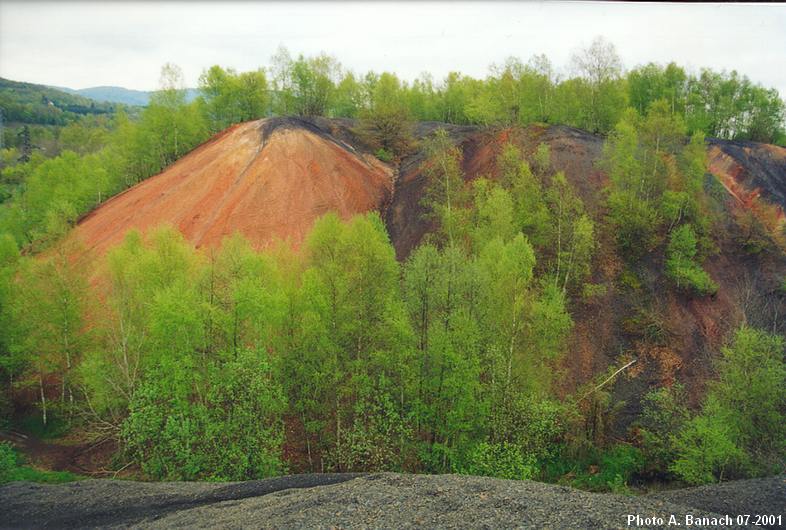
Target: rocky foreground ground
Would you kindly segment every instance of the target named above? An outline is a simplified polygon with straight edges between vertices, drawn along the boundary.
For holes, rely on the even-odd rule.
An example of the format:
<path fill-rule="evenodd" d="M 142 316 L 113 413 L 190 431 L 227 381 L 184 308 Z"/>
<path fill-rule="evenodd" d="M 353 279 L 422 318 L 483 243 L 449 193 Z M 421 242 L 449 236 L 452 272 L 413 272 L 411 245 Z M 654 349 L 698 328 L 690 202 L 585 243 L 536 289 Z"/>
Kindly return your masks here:
<path fill-rule="evenodd" d="M 778 514 L 786 524 L 786 475 L 640 496 L 595 494 L 549 484 L 452 475 L 431 476 L 387 474 L 360 475 L 344 474 L 300 475 L 239 483 L 150 483 L 104 480 L 88 480 L 59 485 L 15 483 L 0 487 L 0 527 L 5 528 L 300 528 L 552 528 L 556 529 L 661 528 L 693 528 L 746 528 L 737 522 L 737 515 Z M 747 527 L 754 527 L 750 518 Z"/>

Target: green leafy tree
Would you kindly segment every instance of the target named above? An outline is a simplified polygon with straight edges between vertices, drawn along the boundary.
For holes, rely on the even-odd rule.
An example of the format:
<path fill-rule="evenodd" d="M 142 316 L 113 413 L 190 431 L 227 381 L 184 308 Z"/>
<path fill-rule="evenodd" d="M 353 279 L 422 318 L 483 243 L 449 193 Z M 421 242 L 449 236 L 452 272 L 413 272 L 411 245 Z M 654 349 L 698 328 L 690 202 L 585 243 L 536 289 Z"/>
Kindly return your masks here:
<path fill-rule="evenodd" d="M 622 78 L 622 64 L 613 44 L 606 41 L 601 37 L 596 37 L 590 46 L 573 55 L 571 60 L 573 69 L 584 82 L 575 85 L 580 97 L 580 104 L 586 109 L 582 112 L 583 122 L 579 125 L 593 132 L 609 132 L 618 121 L 627 105 L 627 96 L 624 82 Z"/>
<path fill-rule="evenodd" d="M 18 293 L 10 303 L 10 335 L 8 339 L 10 352 L 23 360 L 25 368 L 20 384 L 36 387 L 40 404 L 42 424 L 47 425 L 52 404 L 51 397 L 56 391 L 61 408 L 72 409 L 75 399 L 75 369 L 83 353 L 90 349 L 90 339 L 83 320 L 87 304 L 87 280 L 80 265 L 70 261 L 63 250 L 44 260 L 27 259 L 21 262 L 15 289 Z"/>
<path fill-rule="evenodd" d="M 690 418 L 690 413 L 687 407 L 687 396 L 683 385 L 676 383 L 669 386 L 650 391 L 644 397 L 642 401 L 643 410 L 639 422 L 638 429 L 646 462 L 646 470 L 654 474 L 660 474 L 667 473 L 669 467 L 679 454 L 676 445 L 676 439 Z"/>
<path fill-rule="evenodd" d="M 700 295 L 713 294 L 717 291 L 718 287 L 695 260 L 697 253 L 697 242 L 695 234 L 691 225 L 683 225 L 672 232 L 667 250 L 666 273 L 669 278 L 674 281 L 677 287 L 691 290 Z"/>
<path fill-rule="evenodd" d="M 448 134 L 444 129 L 438 129 L 433 136 L 425 141 L 424 148 L 428 158 L 424 170 L 428 183 L 423 203 L 434 220 L 438 221 L 440 230 L 450 246 L 454 246 L 458 239 L 463 222 L 465 195 L 462 161 L 463 155 L 460 147 L 455 145 Z"/>
<path fill-rule="evenodd" d="M 232 124 L 244 121 L 260 118 L 266 115 L 268 105 L 267 88 L 267 82 L 264 71 L 246 72 L 239 74 L 231 69 L 225 70 L 218 65 L 214 65 L 200 76 L 199 83 L 201 95 L 204 101 L 204 109 L 211 132 L 218 132 Z"/>
<path fill-rule="evenodd" d="M 352 432 L 362 418 L 356 416 L 356 405 L 369 396 L 388 395 L 400 416 L 403 412 L 409 378 L 407 358 L 410 329 L 398 289 L 398 264 L 380 218 L 375 214 L 354 218 L 345 225 L 332 213 L 316 222 L 305 244 L 308 265 L 303 278 L 306 299 L 314 311 L 310 317 L 314 322 L 303 339 L 314 345 L 308 356 L 315 356 L 319 361 L 305 360 L 311 366 L 324 366 L 325 376 L 318 376 L 325 385 L 314 393 L 322 403 L 320 407 L 309 406 L 309 410 L 324 410 L 331 419 L 331 429 L 323 438 L 323 446 L 332 456 L 333 467 L 346 470 L 351 463 L 343 458 L 346 453 L 347 433 Z"/>
<path fill-rule="evenodd" d="M 736 332 L 733 342 L 722 350 L 722 355 L 718 365 L 718 379 L 711 384 L 700 414 L 688 422 L 676 439 L 677 457 L 670 469 L 680 477 L 690 483 L 700 484 L 741 476 L 755 476 L 783 469 L 786 439 L 784 409 L 786 402 L 786 368 L 783 363 L 784 339 L 753 328 L 743 327 Z"/>
<path fill-rule="evenodd" d="M 413 145 L 413 136 L 410 110 L 405 104 L 404 91 L 399 80 L 394 74 L 384 73 L 374 82 L 369 107 L 360 111 L 358 129 L 361 136 L 374 150 L 381 150 L 395 157 L 400 157 L 408 153 Z"/>
<path fill-rule="evenodd" d="M 477 273 L 472 262 L 460 247 L 447 247 L 441 251 L 427 243 L 417 248 L 406 262 L 403 275 L 404 295 L 416 340 L 416 372 L 414 376 L 412 413 L 415 430 L 422 442 L 419 453 L 422 464 L 429 471 L 448 471 L 482 435 L 486 402 L 481 384 L 481 357 L 477 354 L 482 342 L 480 324 L 477 318 Z"/>
<path fill-rule="evenodd" d="M 523 158 L 518 148 L 511 144 L 507 144 L 497 159 L 497 166 L 500 172 L 500 182 L 505 189 L 509 190 L 514 204 L 514 224 L 516 228 L 524 233 L 536 249 L 541 249 L 547 244 L 550 221 L 549 213 L 540 181 L 533 175 L 529 165 Z"/>
<path fill-rule="evenodd" d="M 193 399 L 188 395 L 172 395 L 169 387 L 156 377 L 158 370 L 136 391 L 130 406 L 130 413 L 123 426 L 122 435 L 130 455 L 141 464 L 143 471 L 153 478 L 172 480 L 246 480 L 279 475 L 286 469 L 281 458 L 284 430 L 282 415 L 284 411 L 283 393 L 268 363 L 255 352 L 243 351 L 232 361 L 210 366 L 206 380 L 207 392 L 199 399 Z"/>

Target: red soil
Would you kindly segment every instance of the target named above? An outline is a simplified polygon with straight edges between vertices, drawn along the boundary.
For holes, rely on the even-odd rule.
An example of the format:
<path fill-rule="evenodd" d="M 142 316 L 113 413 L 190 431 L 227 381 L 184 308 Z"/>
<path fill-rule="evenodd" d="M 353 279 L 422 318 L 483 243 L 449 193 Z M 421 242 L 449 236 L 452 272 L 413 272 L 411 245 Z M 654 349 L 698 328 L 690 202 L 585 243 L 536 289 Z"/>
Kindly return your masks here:
<path fill-rule="evenodd" d="M 392 195 L 392 171 L 373 157 L 364 157 L 316 127 L 294 120 L 260 120 L 236 125 L 213 138 L 159 174 L 144 181 L 107 201 L 80 221 L 72 235 L 81 242 L 87 251 L 99 256 L 122 240 L 126 232 L 133 228 L 144 232 L 162 224 L 174 225 L 197 247 L 219 245 L 224 237 L 239 230 L 256 248 L 264 247 L 276 238 L 289 240 L 295 245 L 301 242 L 317 217 L 334 210 L 343 218 L 383 207 Z"/>
<path fill-rule="evenodd" d="M 743 143 L 736 144 L 729 142 L 725 144 L 710 145 L 708 149 L 709 172 L 714 175 L 734 199 L 737 205 L 751 211 L 771 230 L 777 230 L 786 219 L 784 214 L 783 191 L 784 184 L 782 171 L 786 164 L 786 148 L 765 144 Z M 767 178 L 762 169 L 769 170 L 775 178 Z"/>

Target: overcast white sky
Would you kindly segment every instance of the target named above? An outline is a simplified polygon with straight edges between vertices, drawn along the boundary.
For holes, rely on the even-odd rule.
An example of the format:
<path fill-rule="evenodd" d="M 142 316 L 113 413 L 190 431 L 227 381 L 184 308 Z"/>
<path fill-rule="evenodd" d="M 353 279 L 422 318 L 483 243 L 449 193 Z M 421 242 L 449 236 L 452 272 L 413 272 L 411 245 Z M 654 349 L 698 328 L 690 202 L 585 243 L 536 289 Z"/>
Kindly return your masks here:
<path fill-rule="evenodd" d="M 557 67 L 567 66 L 571 53 L 601 34 L 615 44 L 627 68 L 650 61 L 663 62 L 673 60 L 692 70 L 706 65 L 715 69 L 734 69 L 767 86 L 777 87 L 782 97 L 786 95 L 786 5 L 672 4 L 634 4 L 586 2 L 471 3 L 355 2 L 228 3 L 224 2 L 28 2 L 0 0 L 0 76 L 16 80 L 78 88 L 108 84 L 146 90 L 157 87 L 160 66 L 168 60 L 182 66 L 188 86 L 195 86 L 201 70 L 215 63 L 243 71 L 266 65 L 280 43 L 288 47 L 293 54 L 326 52 L 337 56 L 344 66 L 357 72 L 390 70 L 409 80 L 428 70 L 438 80 L 453 69 L 478 77 L 487 74 L 488 65 L 513 54 L 525 60 L 535 53 L 546 53 Z"/>

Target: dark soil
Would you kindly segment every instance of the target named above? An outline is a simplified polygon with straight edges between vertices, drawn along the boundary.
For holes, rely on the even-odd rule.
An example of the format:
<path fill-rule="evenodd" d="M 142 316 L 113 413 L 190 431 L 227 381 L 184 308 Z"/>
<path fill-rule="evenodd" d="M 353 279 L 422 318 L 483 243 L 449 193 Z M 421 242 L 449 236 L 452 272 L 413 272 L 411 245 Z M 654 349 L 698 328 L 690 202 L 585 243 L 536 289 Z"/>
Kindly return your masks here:
<path fill-rule="evenodd" d="M 49 441 L 36 438 L 20 431 L 11 430 L 9 431 L 0 431 L 0 441 L 9 441 L 23 456 L 25 464 L 30 465 L 36 468 L 51 471 L 64 471 L 82 475 L 101 477 L 111 477 L 115 475 L 115 471 L 110 468 L 110 462 L 117 449 L 116 442 L 110 439 L 87 442 L 64 440 Z"/>

